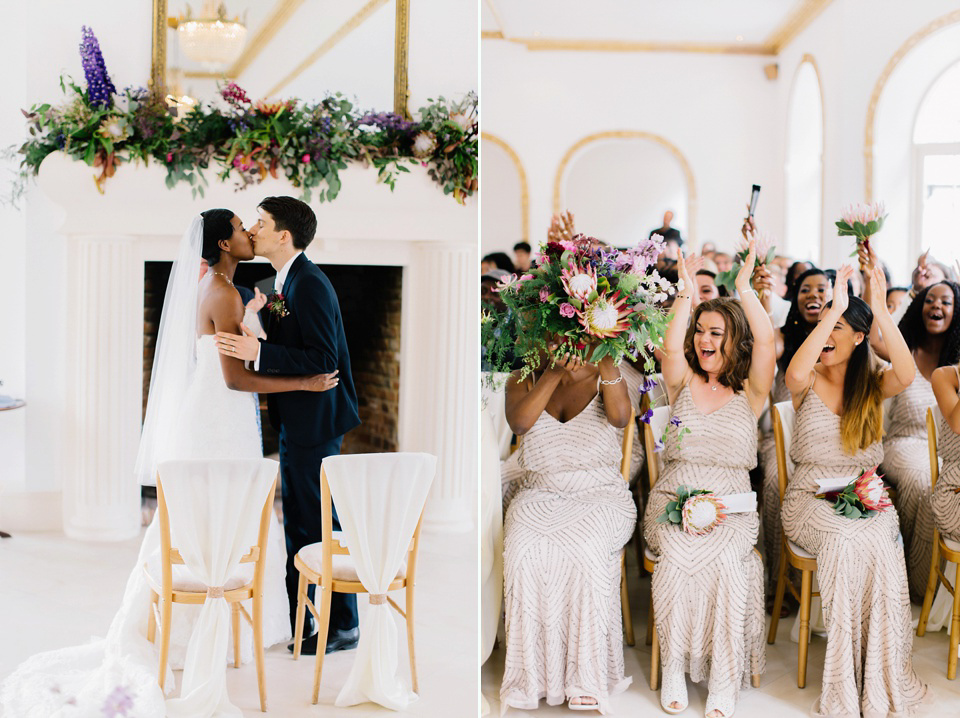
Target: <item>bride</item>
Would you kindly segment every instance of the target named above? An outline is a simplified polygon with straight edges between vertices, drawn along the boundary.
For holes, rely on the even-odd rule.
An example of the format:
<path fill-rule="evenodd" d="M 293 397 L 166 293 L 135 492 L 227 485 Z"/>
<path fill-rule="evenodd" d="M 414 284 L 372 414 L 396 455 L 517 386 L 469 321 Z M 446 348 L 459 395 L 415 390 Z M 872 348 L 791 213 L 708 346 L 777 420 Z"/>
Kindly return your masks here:
<path fill-rule="evenodd" d="M 240 359 L 219 355 L 213 339 L 217 331 L 239 334 L 245 308 L 232 280 L 238 263 L 254 257 L 251 237 L 233 211 L 212 208 L 195 218 L 182 240 L 166 291 L 146 415 L 135 472 L 142 484 L 155 484 L 157 463 L 170 458 L 261 458 L 262 454 L 254 392 L 325 391 L 337 385 L 336 373 L 312 376 L 288 377 L 263 376 L 246 369 Z M 166 715 L 165 698 L 157 683 L 158 652 L 145 636 L 152 595 L 143 576 L 143 564 L 159 563 L 159 529 L 156 517 L 147 529 L 118 610 L 104 639 L 35 655 L 19 666 L 0 686 L 0 705 L 5 715 L 26 718 L 125 715 L 147 718 Z M 281 528 L 274 517 L 266 565 L 263 632 L 265 647 L 291 638 L 284 577 L 286 556 Z M 177 605 L 173 612 L 169 667 L 182 668 L 186 647 L 201 606 Z M 244 663 L 252 659 L 252 633 L 242 621 L 241 656 Z M 198 282 L 197 275 L 204 259 L 210 268 Z M 175 686 L 168 667 L 167 691 Z M 251 302 L 251 310 L 263 302 L 260 298 Z"/>

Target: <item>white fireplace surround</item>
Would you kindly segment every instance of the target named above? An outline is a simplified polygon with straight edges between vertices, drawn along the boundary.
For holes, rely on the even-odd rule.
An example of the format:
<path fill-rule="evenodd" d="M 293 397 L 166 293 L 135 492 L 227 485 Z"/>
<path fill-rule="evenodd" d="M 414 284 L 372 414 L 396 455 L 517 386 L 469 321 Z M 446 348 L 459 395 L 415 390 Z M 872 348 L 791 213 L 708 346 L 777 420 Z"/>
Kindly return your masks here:
<path fill-rule="evenodd" d="M 300 195 L 288 181 L 271 179 L 240 192 L 208 170 L 205 197 L 193 198 L 187 184 L 167 190 L 163 166 L 121 165 L 99 195 L 93 181 L 94 170 L 57 152 L 44 161 L 39 174 L 39 188 L 66 213 L 59 232 L 67 238 L 67 307 L 70 351 L 57 360 L 66 378 L 62 489 L 63 528 L 68 536 L 84 540 L 123 540 L 137 535 L 140 526 L 139 487 L 132 474 L 141 422 L 144 262 L 173 260 L 183 230 L 200 211 L 217 206 L 232 209 L 248 224 L 256 217 L 256 203 L 266 195 Z M 399 177 L 395 191 L 377 183 L 375 170 L 353 166 L 341 172 L 342 190 L 334 203 L 312 203 L 318 217 L 318 234 L 305 253 L 317 263 L 402 266 L 403 275 L 400 366 L 399 450 L 426 451 L 439 456 L 438 471 L 425 512 L 424 527 L 436 531 L 468 531 L 474 527 L 477 465 L 477 381 L 478 371 L 477 204 L 474 197 L 463 207 L 441 192 L 420 166 Z"/>

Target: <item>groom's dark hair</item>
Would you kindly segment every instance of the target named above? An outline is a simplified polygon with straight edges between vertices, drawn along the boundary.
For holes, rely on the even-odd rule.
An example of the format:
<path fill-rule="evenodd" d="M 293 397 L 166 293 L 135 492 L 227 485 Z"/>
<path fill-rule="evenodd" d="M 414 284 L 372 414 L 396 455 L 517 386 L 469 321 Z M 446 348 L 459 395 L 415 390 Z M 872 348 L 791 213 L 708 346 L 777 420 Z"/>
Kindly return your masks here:
<path fill-rule="evenodd" d="M 291 233 L 294 247 L 299 250 L 305 250 L 314 238 L 317 227 L 317 221 L 315 213 L 306 203 L 289 196 L 275 196 L 263 198 L 258 207 L 269 213 L 274 220 L 276 229 L 280 231 L 286 230 Z"/>

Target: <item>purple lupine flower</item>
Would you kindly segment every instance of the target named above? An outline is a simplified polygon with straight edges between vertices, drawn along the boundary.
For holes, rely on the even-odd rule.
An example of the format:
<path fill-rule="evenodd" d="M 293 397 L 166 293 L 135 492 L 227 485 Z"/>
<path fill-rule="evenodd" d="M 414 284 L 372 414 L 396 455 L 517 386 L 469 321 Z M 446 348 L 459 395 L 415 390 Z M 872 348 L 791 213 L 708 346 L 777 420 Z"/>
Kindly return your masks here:
<path fill-rule="evenodd" d="M 112 96 L 116 93 L 116 89 L 107 72 L 98 41 L 92 30 L 86 26 L 82 26 L 82 41 L 80 47 L 80 53 L 87 83 L 89 101 L 92 107 L 99 109 L 112 107 L 113 103 Z"/>
<path fill-rule="evenodd" d="M 385 130 L 392 130 L 402 132 L 409 130 L 414 124 L 407 121 L 401 116 L 392 112 L 386 112 L 378 113 L 366 112 L 357 122 L 358 125 L 366 125 L 375 126 Z"/>
<path fill-rule="evenodd" d="M 639 389 L 639 393 L 643 394 L 647 394 L 657 386 L 656 380 L 646 377 Z"/>
<path fill-rule="evenodd" d="M 639 419 L 644 423 L 649 424 L 652 418 L 654 413 L 652 409 L 647 409 L 644 413 L 640 415 Z"/>
<path fill-rule="evenodd" d="M 133 697 L 126 687 L 118 686 L 107 698 L 102 708 L 102 713 L 105 718 L 111 718 L 126 717 L 132 715 L 129 711 L 134 708 L 134 702 Z"/>
<path fill-rule="evenodd" d="M 669 424 L 675 427 L 679 427 L 682 423 L 681 419 L 677 416 L 673 416 L 670 420 Z"/>

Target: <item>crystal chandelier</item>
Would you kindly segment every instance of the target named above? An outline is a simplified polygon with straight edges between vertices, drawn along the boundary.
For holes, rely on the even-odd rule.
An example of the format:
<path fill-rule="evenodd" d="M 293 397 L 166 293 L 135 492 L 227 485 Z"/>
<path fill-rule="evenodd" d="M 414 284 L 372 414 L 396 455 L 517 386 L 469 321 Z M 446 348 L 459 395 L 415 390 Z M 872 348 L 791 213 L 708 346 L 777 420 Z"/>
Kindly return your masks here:
<path fill-rule="evenodd" d="M 180 20 L 177 27 L 178 38 L 181 49 L 188 58 L 199 63 L 207 70 L 213 72 L 223 70 L 237 60 L 244 48 L 247 32 L 246 26 L 237 19 L 227 20 L 226 8 L 222 2 L 216 8 L 213 0 L 205 0 L 200 18 L 193 19 L 188 5 L 186 17 Z"/>

